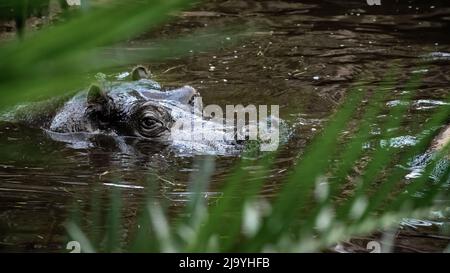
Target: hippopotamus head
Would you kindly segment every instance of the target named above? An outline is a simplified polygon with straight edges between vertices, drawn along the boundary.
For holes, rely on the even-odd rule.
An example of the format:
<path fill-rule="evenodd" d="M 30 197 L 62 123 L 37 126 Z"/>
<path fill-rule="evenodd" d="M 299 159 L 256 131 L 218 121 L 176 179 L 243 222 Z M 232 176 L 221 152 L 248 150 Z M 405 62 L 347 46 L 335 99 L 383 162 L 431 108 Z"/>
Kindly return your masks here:
<path fill-rule="evenodd" d="M 194 99 L 198 94 L 194 88 L 187 86 L 168 91 L 162 91 L 158 83 L 148 79 L 149 73 L 145 67 L 137 66 L 131 73 L 132 82 L 122 82 L 110 83 L 109 86 L 92 85 L 86 93 L 69 101 L 54 119 L 50 128 L 51 131 L 64 133 L 71 132 L 105 132 L 123 136 L 128 136 L 154 140 L 163 140 L 169 138 L 172 125 L 177 120 L 173 113 L 175 108 L 187 111 L 192 110 Z"/>

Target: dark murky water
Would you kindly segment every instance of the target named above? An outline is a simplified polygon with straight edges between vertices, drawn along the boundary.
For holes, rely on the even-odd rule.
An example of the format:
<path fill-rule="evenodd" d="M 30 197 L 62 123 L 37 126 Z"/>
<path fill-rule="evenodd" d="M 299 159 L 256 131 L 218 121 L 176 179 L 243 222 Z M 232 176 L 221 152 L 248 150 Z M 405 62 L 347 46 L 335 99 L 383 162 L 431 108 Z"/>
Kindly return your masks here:
<path fill-rule="evenodd" d="M 364 75 L 364 88 L 372 89 L 379 84 L 388 68 L 395 60 L 401 67 L 398 84 L 386 99 L 387 107 L 397 104 L 405 81 L 413 73 L 424 73 L 424 81 L 414 95 L 414 107 L 408 114 L 398 137 L 394 142 L 400 149 L 413 145 L 421 124 L 435 109 L 446 105 L 443 101 L 449 92 L 450 70 L 450 4 L 446 1 L 382 1 L 382 6 L 369 6 L 366 1 L 229 1 L 207 1 L 165 26 L 125 45 L 136 50 L 152 45 L 151 38 L 167 38 L 207 27 L 235 25 L 257 26 L 259 30 L 241 40 L 236 46 L 222 48 L 206 53 L 199 53 L 150 65 L 157 81 L 166 86 L 192 85 L 200 91 L 206 104 L 280 105 L 280 116 L 289 124 L 292 135 L 280 155 L 261 194 L 264 198 L 276 195 L 280 180 L 324 122 L 346 96 L 346 91 Z M 197 169 L 193 162 L 204 160 L 204 156 L 180 156 L 168 150 L 158 153 L 145 146 L 136 154 L 124 153 L 104 145 L 87 149 L 73 149 L 62 143 L 52 141 L 42 131 L 22 128 L 12 124 L 1 124 L 0 129 L 0 147 L 2 154 L 0 165 L 0 251 L 26 250 L 35 251 L 65 251 L 66 238 L 63 224 L 73 204 L 87 205 L 96 190 L 106 200 L 110 188 L 121 188 L 123 193 L 123 203 L 126 208 L 125 223 L 133 223 L 138 209 L 146 198 L 149 173 L 157 173 L 153 183 L 157 189 L 154 197 L 166 201 L 173 209 L 183 205 L 187 197 L 189 176 Z M 420 222 L 408 220 L 402 225 L 394 251 L 442 251 L 450 242 L 449 238 L 438 232 L 441 225 L 448 223 L 450 219 L 442 219 L 438 222 Z M 231 168 L 239 158 L 235 156 L 216 156 L 216 171 L 207 194 L 212 199 L 220 194 L 220 186 Z M 356 251 L 364 250 L 368 238 L 356 238 L 343 245 L 345 250 Z M 418 69 L 418 63 L 427 60 L 427 67 Z M 126 71 L 130 68 L 119 68 L 117 73 Z M 105 200 L 103 210 L 108 210 Z M 380 116 L 380 122 L 387 117 Z"/>

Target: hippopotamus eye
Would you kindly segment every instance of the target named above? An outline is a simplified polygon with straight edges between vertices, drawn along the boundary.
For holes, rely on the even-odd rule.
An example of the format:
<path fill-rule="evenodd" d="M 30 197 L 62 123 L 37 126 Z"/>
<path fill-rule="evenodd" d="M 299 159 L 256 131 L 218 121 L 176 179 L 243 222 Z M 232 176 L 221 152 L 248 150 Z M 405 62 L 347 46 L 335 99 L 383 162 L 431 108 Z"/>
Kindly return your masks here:
<path fill-rule="evenodd" d="M 141 123 L 144 128 L 148 130 L 154 129 L 158 127 L 158 126 L 162 126 L 162 123 L 156 119 L 151 117 L 146 117 L 142 119 Z"/>
<path fill-rule="evenodd" d="M 140 130 L 141 134 L 146 137 L 157 137 L 161 135 L 165 131 L 169 130 L 163 123 L 162 121 L 152 117 L 144 117 L 141 121 Z"/>
<path fill-rule="evenodd" d="M 169 113 L 158 105 L 152 101 L 148 101 L 143 104 L 138 104 L 138 108 L 135 113 L 131 120 L 136 120 L 137 124 L 132 122 L 137 125 L 137 131 L 134 132 L 139 136 L 147 138 L 153 138 L 165 136 L 167 132 L 171 132 L 168 126 L 170 126 L 172 121 Z"/>

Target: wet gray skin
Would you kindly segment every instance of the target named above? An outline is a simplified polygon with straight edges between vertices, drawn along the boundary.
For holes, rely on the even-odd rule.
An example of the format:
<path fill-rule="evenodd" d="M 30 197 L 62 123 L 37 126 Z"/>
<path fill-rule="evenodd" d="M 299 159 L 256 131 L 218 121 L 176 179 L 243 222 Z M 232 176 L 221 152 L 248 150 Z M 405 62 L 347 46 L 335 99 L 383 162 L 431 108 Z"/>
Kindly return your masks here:
<path fill-rule="evenodd" d="M 70 98 L 56 98 L 51 100 L 18 107 L 9 113 L 8 119 L 17 123 L 21 123 L 31 127 L 41 128 L 45 130 L 52 139 L 69 143 L 76 148 L 88 148 L 99 135 L 111 136 L 116 143 L 119 137 L 124 137 L 119 141 L 152 141 L 161 144 L 170 140 L 171 128 L 176 119 L 173 115 L 175 107 L 177 112 L 184 111 L 189 114 L 193 109 L 195 97 L 200 96 L 194 88 L 187 86 L 168 91 L 163 91 L 160 85 L 149 78 L 150 74 L 144 66 L 138 66 L 132 70 L 130 77 L 132 81 L 124 82 L 106 82 L 100 85 L 92 85 L 87 91 L 83 91 Z M 119 144 L 121 151 L 131 149 Z"/>
<path fill-rule="evenodd" d="M 203 126 L 190 130 L 181 130 L 177 127 L 172 131 L 174 123 L 178 121 L 189 124 L 194 120 L 204 125 L 215 122 L 194 113 L 201 113 L 202 107 L 202 100 L 194 100 L 200 96 L 194 88 L 187 86 L 165 92 L 158 83 L 150 79 L 150 74 L 144 66 L 136 66 L 129 75 L 130 80 L 109 82 L 103 79 L 97 84 L 73 96 L 56 98 L 50 100 L 21 105 L 3 115 L 1 119 L 29 127 L 44 129 L 46 133 L 52 140 L 67 143 L 69 147 L 77 149 L 86 149 L 92 147 L 98 147 L 127 154 L 147 154 L 161 151 L 170 145 L 172 151 L 179 155 L 213 154 L 218 155 L 237 155 L 242 151 L 243 141 L 235 140 L 234 133 L 209 126 Z"/>

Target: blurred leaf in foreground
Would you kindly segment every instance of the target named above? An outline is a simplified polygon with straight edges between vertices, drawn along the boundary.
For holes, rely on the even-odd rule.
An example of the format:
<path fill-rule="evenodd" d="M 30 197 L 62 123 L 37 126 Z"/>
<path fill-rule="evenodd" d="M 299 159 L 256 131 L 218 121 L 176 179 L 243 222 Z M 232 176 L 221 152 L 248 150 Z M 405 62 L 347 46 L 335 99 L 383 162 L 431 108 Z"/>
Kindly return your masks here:
<path fill-rule="evenodd" d="M 156 60 L 188 54 L 193 51 L 209 49 L 223 44 L 228 41 L 225 37 L 236 34 L 241 31 L 234 28 L 224 29 L 210 29 L 184 37 L 156 42 L 151 47 L 138 50 L 115 49 L 110 46 L 129 39 L 143 32 L 151 29 L 168 19 L 173 14 L 183 8 L 187 7 L 190 1 L 182 0 L 172 0 L 120 1 L 112 0 L 105 5 L 90 9 L 71 18 L 66 23 L 58 24 L 30 34 L 24 40 L 8 42 L 0 47 L 0 109 L 24 101 L 30 101 L 69 91 L 87 84 L 86 77 L 88 73 L 98 72 L 109 67 Z"/>

